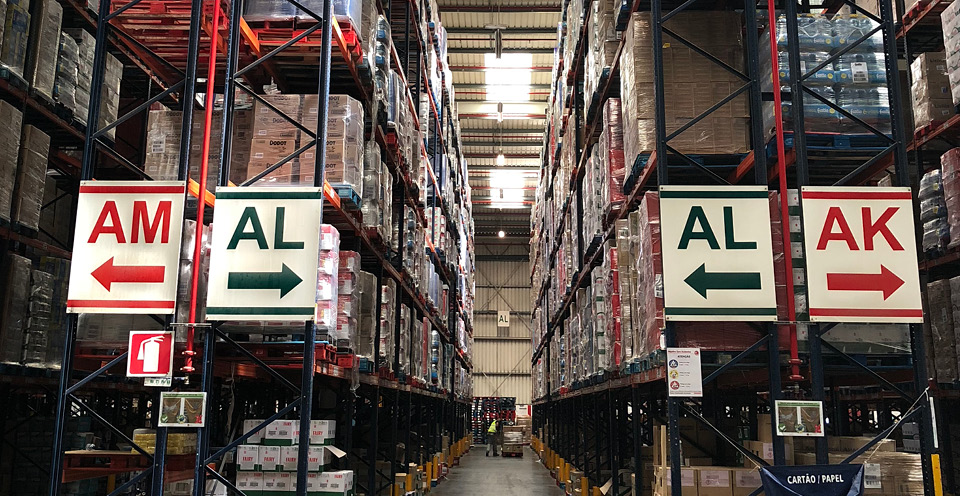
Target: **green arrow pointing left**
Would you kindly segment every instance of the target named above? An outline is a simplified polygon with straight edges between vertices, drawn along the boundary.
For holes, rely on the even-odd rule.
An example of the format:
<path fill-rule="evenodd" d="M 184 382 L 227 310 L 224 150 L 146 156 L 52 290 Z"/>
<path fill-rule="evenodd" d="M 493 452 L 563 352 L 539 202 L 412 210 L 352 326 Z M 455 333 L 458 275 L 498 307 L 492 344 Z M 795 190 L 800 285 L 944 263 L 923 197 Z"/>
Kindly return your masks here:
<path fill-rule="evenodd" d="M 707 290 L 757 290 L 761 289 L 761 274 L 757 272 L 706 272 L 705 263 L 699 267 L 685 279 L 686 283 L 703 297 L 707 299 Z"/>
<path fill-rule="evenodd" d="M 280 290 L 280 297 L 282 298 L 302 282 L 302 279 L 283 263 L 282 268 L 280 272 L 229 272 L 227 285 L 228 289 L 276 289 Z"/>

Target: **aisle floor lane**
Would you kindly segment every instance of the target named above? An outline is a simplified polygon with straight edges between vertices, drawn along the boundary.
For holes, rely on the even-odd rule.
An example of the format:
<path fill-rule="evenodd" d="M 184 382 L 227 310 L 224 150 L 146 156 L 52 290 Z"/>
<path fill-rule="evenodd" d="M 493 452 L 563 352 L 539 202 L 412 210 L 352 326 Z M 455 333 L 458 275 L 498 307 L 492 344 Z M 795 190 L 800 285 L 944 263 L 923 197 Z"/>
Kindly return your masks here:
<path fill-rule="evenodd" d="M 446 480 L 440 483 L 430 494 L 434 496 L 485 496 L 496 495 L 551 496 L 563 496 L 564 492 L 559 488 L 547 469 L 537 461 L 536 455 L 528 448 L 524 448 L 523 458 L 509 457 L 484 457 L 486 445 L 476 445 L 460 460 L 460 465 L 451 469 Z"/>

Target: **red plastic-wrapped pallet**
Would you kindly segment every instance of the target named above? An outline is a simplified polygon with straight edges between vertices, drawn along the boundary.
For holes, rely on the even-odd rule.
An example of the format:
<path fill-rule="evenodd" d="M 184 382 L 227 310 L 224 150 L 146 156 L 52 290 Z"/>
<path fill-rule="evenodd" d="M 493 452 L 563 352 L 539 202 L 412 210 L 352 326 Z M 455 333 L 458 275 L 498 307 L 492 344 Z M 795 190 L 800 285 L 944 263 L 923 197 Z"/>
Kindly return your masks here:
<path fill-rule="evenodd" d="M 622 116 L 620 98 L 611 98 L 604 104 L 603 115 L 604 128 L 601 134 L 601 141 L 604 153 L 604 160 L 607 167 L 608 190 L 610 208 L 619 208 L 625 200 L 625 196 L 623 192 L 623 184 L 626 174 L 624 158 Z"/>
<path fill-rule="evenodd" d="M 619 287 L 618 251 L 616 247 L 611 247 L 608 253 L 610 261 L 610 277 L 608 283 L 608 292 L 610 295 L 610 326 L 612 330 L 612 338 L 613 345 L 612 349 L 611 364 L 613 367 L 618 369 L 622 361 L 623 357 L 621 314 L 621 305 Z"/>
<path fill-rule="evenodd" d="M 954 148 L 944 153 L 941 157 L 941 167 L 944 203 L 946 208 L 948 224 L 950 228 L 950 241 L 948 246 L 952 248 L 960 245 L 960 148 Z"/>
<path fill-rule="evenodd" d="M 637 283 L 637 311 L 636 321 L 638 325 L 635 331 L 634 350 L 635 356 L 644 357 L 660 348 L 661 331 L 664 327 L 663 298 L 663 274 L 660 226 L 659 195 L 655 192 L 646 192 L 639 206 L 639 232 L 640 250 Z"/>

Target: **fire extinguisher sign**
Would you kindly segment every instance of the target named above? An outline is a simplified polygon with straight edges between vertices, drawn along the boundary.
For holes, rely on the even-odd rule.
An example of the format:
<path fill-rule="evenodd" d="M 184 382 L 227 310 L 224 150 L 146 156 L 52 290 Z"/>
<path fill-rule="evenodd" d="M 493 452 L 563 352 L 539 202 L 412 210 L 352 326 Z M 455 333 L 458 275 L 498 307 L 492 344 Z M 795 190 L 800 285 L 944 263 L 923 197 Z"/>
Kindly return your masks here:
<path fill-rule="evenodd" d="M 174 333 L 170 331 L 131 331 L 129 338 L 127 377 L 168 377 L 172 375 L 173 365 Z"/>

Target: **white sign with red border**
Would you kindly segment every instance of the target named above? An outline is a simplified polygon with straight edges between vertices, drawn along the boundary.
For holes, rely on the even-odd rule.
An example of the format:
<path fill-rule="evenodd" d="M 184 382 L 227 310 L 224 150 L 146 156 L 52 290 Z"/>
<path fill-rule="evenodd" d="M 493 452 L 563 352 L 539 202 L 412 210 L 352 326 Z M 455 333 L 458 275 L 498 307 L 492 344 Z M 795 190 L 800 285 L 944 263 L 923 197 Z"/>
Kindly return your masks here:
<path fill-rule="evenodd" d="M 127 377 L 168 377 L 172 375 L 173 368 L 174 342 L 174 333 L 170 331 L 131 331 L 128 344 Z"/>
<path fill-rule="evenodd" d="M 821 322 L 907 323 L 922 323 L 923 317 L 919 280 L 912 195 L 910 188 L 844 187 L 803 187 L 801 193 L 810 321 Z"/>
<path fill-rule="evenodd" d="M 175 309 L 183 218 L 185 183 L 176 181 L 83 181 L 80 186 L 67 307 L 67 311 L 73 313 L 171 314 Z"/>

